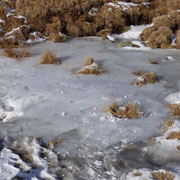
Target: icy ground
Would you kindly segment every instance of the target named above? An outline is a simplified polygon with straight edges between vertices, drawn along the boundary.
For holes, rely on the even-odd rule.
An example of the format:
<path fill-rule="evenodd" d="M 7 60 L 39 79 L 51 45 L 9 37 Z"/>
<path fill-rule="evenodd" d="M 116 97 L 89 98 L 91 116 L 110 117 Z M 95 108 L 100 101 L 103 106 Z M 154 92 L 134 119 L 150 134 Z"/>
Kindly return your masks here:
<path fill-rule="evenodd" d="M 168 111 L 165 106 L 170 95 L 179 91 L 180 87 L 180 73 L 179 69 L 180 65 L 180 52 L 177 50 L 151 50 L 145 51 L 137 48 L 125 49 L 117 48 L 117 43 L 106 42 L 94 37 L 80 38 L 71 40 L 67 43 L 55 44 L 51 42 L 42 42 L 31 47 L 31 57 L 25 59 L 21 61 L 17 61 L 13 59 L 1 56 L 0 59 L 0 116 L 2 120 L 0 127 L 0 133 L 2 141 L 1 146 L 0 168 L 1 180 L 10 179 L 14 177 L 34 180 L 39 179 L 60 179 L 60 175 L 65 179 L 98 179 L 138 179 L 153 178 L 151 172 L 162 169 L 172 172 L 178 180 L 180 169 L 178 162 L 173 166 L 173 162 L 168 162 L 156 163 L 153 159 L 149 160 L 154 154 L 148 155 L 150 147 L 146 147 L 150 137 L 163 136 L 160 124 L 168 118 Z M 104 112 L 104 108 L 110 103 L 112 99 L 116 99 L 119 105 L 123 105 L 129 101 L 139 104 L 142 114 L 139 119 L 117 119 Z M 91 56 L 100 63 L 101 67 L 108 72 L 99 76 L 93 75 L 79 75 L 72 73 L 81 67 L 84 58 Z M 156 73 L 158 77 L 158 82 L 154 84 L 149 84 L 139 87 L 132 84 L 136 77 L 131 73 L 138 70 L 151 71 Z M 61 65 L 40 65 L 39 63 L 44 50 L 50 50 L 54 51 L 61 62 Z M 54 147 L 47 149 L 44 144 L 59 138 L 63 140 Z M 26 160 L 21 157 L 23 151 L 31 154 L 33 159 L 33 163 Z M 132 176 L 133 169 L 139 169 L 141 176 Z M 150 59 L 155 59 L 160 63 L 156 65 L 148 63 Z M 174 94 L 170 100 L 176 101 L 180 94 Z M 30 140 L 24 137 L 37 137 L 39 140 Z M 50 165 L 50 162 L 56 162 L 53 169 Z M 40 156 L 42 152 L 46 151 L 47 156 Z"/>

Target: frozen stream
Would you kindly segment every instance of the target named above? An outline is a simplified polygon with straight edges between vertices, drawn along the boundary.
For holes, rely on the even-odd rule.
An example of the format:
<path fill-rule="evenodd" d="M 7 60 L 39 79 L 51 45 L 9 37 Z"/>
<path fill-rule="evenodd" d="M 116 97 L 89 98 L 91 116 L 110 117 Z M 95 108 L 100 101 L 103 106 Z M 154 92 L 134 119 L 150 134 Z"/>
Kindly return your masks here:
<path fill-rule="evenodd" d="M 105 171 L 111 172 L 112 168 L 110 164 L 119 172 L 126 172 L 130 168 L 152 168 L 151 162 L 142 157 L 140 150 L 150 137 L 158 135 L 161 132 L 160 125 L 168 116 L 168 112 L 165 107 L 166 103 L 164 100 L 168 95 L 180 90 L 180 51 L 176 50 L 147 50 L 135 48 L 133 49 L 121 49 L 117 48 L 115 43 L 103 42 L 98 38 L 90 37 L 70 40 L 68 43 L 55 44 L 47 41 L 36 45 L 31 48 L 32 56 L 21 61 L 17 61 L 3 56 L 0 57 L 0 116 L 6 116 L 0 126 L 0 134 L 2 138 L 7 137 L 14 137 L 35 136 L 41 138 L 44 142 L 48 142 L 56 138 L 61 138 L 62 142 L 55 147 L 55 151 L 62 156 L 73 157 L 79 163 L 81 168 L 75 172 L 77 179 L 117 179 L 121 178 L 119 173 L 101 175 Z M 112 98 L 115 98 L 120 105 L 132 101 L 140 105 L 142 116 L 138 119 L 117 119 L 110 116 L 104 112 L 104 108 L 109 104 Z M 81 67 L 83 61 L 87 56 L 91 56 L 100 63 L 103 69 L 107 70 L 107 73 L 99 76 L 91 75 L 79 75 L 71 73 L 69 69 L 77 69 Z M 159 82 L 153 84 L 149 84 L 139 87 L 131 84 L 136 77 L 131 73 L 138 70 L 153 71 L 158 75 Z M 39 63 L 43 50 L 52 50 L 62 62 L 62 65 L 40 65 Z M 92 168 L 87 177 L 83 177 L 85 164 Z M 127 168 L 121 169 L 119 164 L 121 164 L 120 159 L 129 162 Z M 150 64 L 148 59 L 156 59 L 159 63 L 158 65 Z M 119 154 L 128 143 L 129 150 Z M 166 56 L 173 57 L 165 60 Z"/>

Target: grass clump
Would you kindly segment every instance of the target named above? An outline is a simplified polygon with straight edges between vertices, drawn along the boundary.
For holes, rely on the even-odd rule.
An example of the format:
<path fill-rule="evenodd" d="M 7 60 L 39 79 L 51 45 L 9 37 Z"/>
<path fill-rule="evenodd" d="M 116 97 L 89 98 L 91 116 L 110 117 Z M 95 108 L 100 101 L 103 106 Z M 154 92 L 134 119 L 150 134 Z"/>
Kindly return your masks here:
<path fill-rule="evenodd" d="M 75 73 L 78 74 L 82 74 L 86 75 L 91 74 L 100 75 L 106 72 L 104 70 L 100 68 L 99 64 L 96 62 L 95 61 L 92 57 L 89 57 L 87 58 L 83 61 L 83 65 L 81 69 L 76 71 Z"/>
<path fill-rule="evenodd" d="M 139 71 L 138 71 L 131 73 L 135 75 L 139 77 L 134 81 L 134 84 L 138 86 L 142 86 L 146 84 L 152 84 L 156 82 L 157 82 L 157 77 L 155 73 L 153 72 L 145 72 L 141 70 Z"/>
<path fill-rule="evenodd" d="M 142 176 L 142 173 L 138 172 L 134 173 L 133 174 L 134 177 Z"/>
<path fill-rule="evenodd" d="M 161 126 L 164 131 L 166 131 L 171 127 L 173 126 L 174 122 L 173 120 L 169 119 L 165 121 L 164 121 Z"/>
<path fill-rule="evenodd" d="M 180 140 L 180 132 L 173 132 L 169 133 L 167 137 L 165 138 L 169 140 L 172 139 L 176 139 Z"/>
<path fill-rule="evenodd" d="M 140 116 L 140 112 L 139 107 L 135 104 L 131 102 L 129 102 L 125 105 L 123 107 L 119 107 L 116 101 L 112 101 L 112 103 L 108 106 L 105 108 L 105 112 L 107 112 L 114 116 L 114 117 L 121 118 L 125 118 L 132 119 L 139 118 Z"/>
<path fill-rule="evenodd" d="M 40 64 L 60 64 L 60 63 L 57 58 L 55 54 L 53 52 L 49 51 L 45 51 L 42 56 Z"/>
<path fill-rule="evenodd" d="M 62 139 L 60 138 L 56 139 L 55 139 L 49 142 L 48 142 L 46 146 L 48 147 L 46 148 L 50 148 L 53 147 L 62 142 Z"/>
<path fill-rule="evenodd" d="M 155 64 L 155 65 L 159 64 L 157 60 L 154 60 L 153 59 L 149 60 L 150 65 L 151 64 Z"/>
<path fill-rule="evenodd" d="M 4 55 L 11 58 L 20 59 L 27 57 L 31 56 L 30 55 L 29 48 L 25 47 L 19 50 L 12 48 L 5 48 L 4 51 Z"/>
<path fill-rule="evenodd" d="M 172 174 L 168 172 L 155 172 L 153 173 L 152 174 L 153 178 L 156 180 L 174 180 L 175 178 L 176 177 Z"/>
<path fill-rule="evenodd" d="M 180 104 L 168 104 L 166 105 L 167 107 L 170 111 L 171 115 L 176 116 L 180 116 Z"/>

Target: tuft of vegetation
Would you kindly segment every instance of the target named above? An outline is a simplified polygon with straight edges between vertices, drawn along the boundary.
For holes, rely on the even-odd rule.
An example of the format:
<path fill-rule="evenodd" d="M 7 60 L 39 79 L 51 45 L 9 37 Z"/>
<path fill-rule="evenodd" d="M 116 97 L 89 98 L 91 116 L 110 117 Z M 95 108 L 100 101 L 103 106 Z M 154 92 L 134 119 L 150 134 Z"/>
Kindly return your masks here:
<path fill-rule="evenodd" d="M 138 172 L 134 173 L 133 174 L 134 177 L 142 176 L 142 173 Z"/>
<path fill-rule="evenodd" d="M 167 137 L 165 138 L 169 140 L 172 139 L 176 139 L 180 140 L 180 132 L 173 132 L 169 133 Z"/>
<path fill-rule="evenodd" d="M 125 118 L 132 119 L 139 118 L 140 116 L 140 112 L 139 107 L 135 104 L 131 102 L 129 102 L 125 105 L 123 107 L 119 107 L 116 101 L 114 99 L 110 105 L 105 108 L 105 112 L 107 112 L 114 116 L 114 117 L 121 118 Z"/>
<path fill-rule="evenodd" d="M 106 72 L 105 70 L 101 69 L 98 63 L 96 62 L 95 61 L 92 57 L 90 57 L 86 58 L 83 62 L 83 65 L 81 69 L 76 71 L 75 73 L 78 74 L 82 74 L 86 75 L 91 74 L 100 75 Z"/>
<path fill-rule="evenodd" d="M 134 84 L 138 86 L 142 86 L 146 84 L 152 84 L 158 81 L 157 78 L 156 74 L 153 72 L 145 72 L 141 70 L 139 71 L 133 72 L 132 74 L 139 76 L 134 82 Z"/>
<path fill-rule="evenodd" d="M 180 116 L 180 104 L 168 104 L 166 105 L 169 110 L 171 115 L 176 116 Z"/>
<path fill-rule="evenodd" d="M 169 172 L 165 171 L 167 172 L 153 172 L 152 175 L 155 180 L 174 180 L 175 178 L 175 176 Z"/>
<path fill-rule="evenodd" d="M 57 58 L 55 54 L 51 51 L 45 51 L 42 56 L 40 64 L 60 64 L 60 63 Z"/>
<path fill-rule="evenodd" d="M 155 65 L 159 64 L 157 60 L 150 59 L 149 62 L 151 64 L 155 64 Z"/>
<path fill-rule="evenodd" d="M 56 139 L 55 139 L 49 142 L 48 142 L 46 146 L 48 147 L 46 148 L 50 148 L 53 147 L 62 142 L 62 139 L 60 138 Z"/>
<path fill-rule="evenodd" d="M 162 129 L 165 131 L 167 131 L 171 126 L 172 128 L 172 126 L 174 123 L 174 121 L 170 119 L 169 119 L 165 121 L 161 124 Z"/>
<path fill-rule="evenodd" d="M 22 48 L 18 50 L 19 49 L 9 48 L 5 48 L 4 51 L 4 55 L 11 58 L 20 59 L 27 57 L 31 56 L 30 55 L 29 48 L 28 47 L 24 47 Z"/>

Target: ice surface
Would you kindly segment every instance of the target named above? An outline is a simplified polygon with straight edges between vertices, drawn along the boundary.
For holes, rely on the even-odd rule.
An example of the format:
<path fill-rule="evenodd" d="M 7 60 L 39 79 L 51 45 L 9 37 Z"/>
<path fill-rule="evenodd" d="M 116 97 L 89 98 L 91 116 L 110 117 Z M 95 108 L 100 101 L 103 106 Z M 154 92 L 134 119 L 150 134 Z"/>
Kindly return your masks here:
<path fill-rule="evenodd" d="M 8 136 L 37 136 L 47 142 L 56 138 L 61 138 L 63 142 L 56 146 L 55 151 L 65 156 L 86 158 L 87 157 L 92 159 L 92 166 L 86 164 L 83 172 L 88 172 L 90 177 L 98 178 L 97 172 L 92 168 L 101 169 L 98 172 L 104 168 L 104 162 L 97 158 L 104 154 L 107 149 L 111 147 L 119 149 L 119 145 L 114 145 L 123 142 L 134 142 L 145 141 L 150 137 L 158 133 L 160 123 L 165 120 L 168 114 L 165 104 L 164 98 L 177 91 L 180 86 L 180 82 L 179 78 L 180 52 L 176 50 L 152 50 L 144 51 L 141 47 L 134 51 L 130 49 L 117 48 L 116 43 L 104 42 L 99 38 L 93 37 L 87 38 L 79 38 L 71 40 L 67 43 L 55 44 L 51 42 L 43 42 L 32 47 L 31 50 L 33 56 L 20 61 L 14 61 L 13 59 L 0 56 L 0 115 L 5 115 L 0 127 L 1 137 Z M 139 102 L 140 108 L 143 113 L 139 119 L 117 119 L 105 113 L 104 109 L 110 102 L 112 98 L 116 99 L 119 105 L 123 105 L 129 101 Z M 91 56 L 100 63 L 101 67 L 108 72 L 100 76 L 92 75 L 80 75 L 74 74 L 68 69 L 79 69 L 84 59 L 89 56 Z M 153 71 L 158 75 L 159 82 L 154 84 L 149 84 L 139 88 L 131 84 L 136 77 L 131 73 L 138 70 Z M 62 64 L 58 65 L 41 65 L 39 64 L 43 50 L 52 50 L 62 60 Z M 177 61 L 171 61 L 157 65 L 149 65 L 149 59 L 162 59 L 168 56 L 174 57 Z M 115 177 L 115 170 L 109 165 L 105 177 L 112 173 Z M 108 154 L 107 161 L 111 160 L 113 156 Z M 98 151 L 99 155 L 95 155 Z"/>

